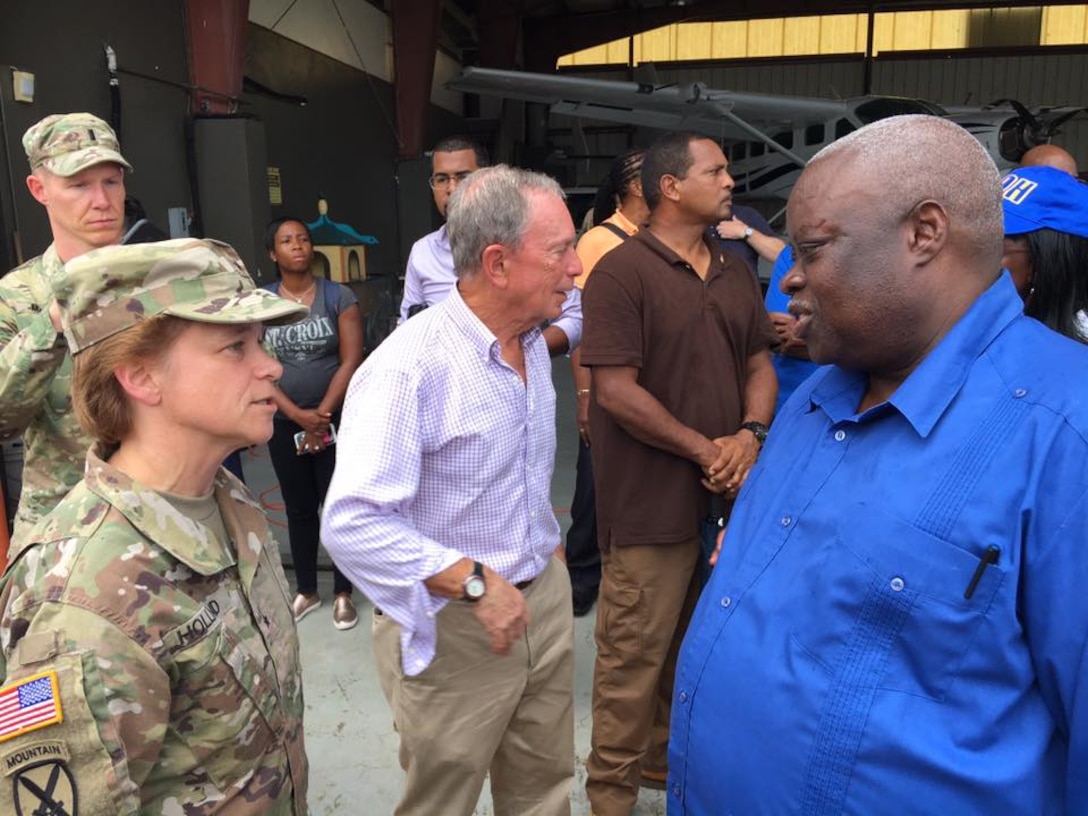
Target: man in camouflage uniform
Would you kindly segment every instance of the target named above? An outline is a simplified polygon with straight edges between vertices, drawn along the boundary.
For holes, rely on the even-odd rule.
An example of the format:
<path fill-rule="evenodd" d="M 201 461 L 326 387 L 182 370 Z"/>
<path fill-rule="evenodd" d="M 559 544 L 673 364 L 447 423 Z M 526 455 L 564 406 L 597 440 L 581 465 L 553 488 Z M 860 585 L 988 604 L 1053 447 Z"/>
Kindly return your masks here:
<path fill-rule="evenodd" d="M 131 429 L 122 435 L 119 453 L 107 462 L 116 447 L 100 439 L 88 455 L 85 477 L 14 549 L 0 591 L 0 814 L 22 813 L 78 814 L 139 814 L 202 816 L 209 814 L 306 814 L 307 766 L 303 738 L 303 702 L 297 637 L 278 549 L 261 510 L 241 482 L 220 467 L 209 496 L 191 498 L 152 489 L 113 465 L 129 443 L 153 427 L 135 411 Z M 151 316 L 162 314 L 205 323 L 290 322 L 304 315 L 307 308 L 255 288 L 234 250 L 215 241 L 181 240 L 92 251 L 66 266 L 56 282 L 65 336 L 74 355 Z M 282 369 L 254 343 L 252 367 L 269 387 Z M 152 474 L 172 470 L 165 457 L 147 457 Z M 14 713 L 14 699 L 38 708 L 38 715 Z M 205 456 L 213 469 L 219 461 L 214 450 Z M 82 394 L 75 395 L 82 411 L 89 411 Z"/>
<path fill-rule="evenodd" d="M 93 249 L 120 243 L 123 231 L 124 171 L 133 169 L 120 153 L 116 135 L 104 121 L 86 112 L 48 116 L 30 128 L 22 139 L 31 170 L 26 182 L 31 195 L 46 208 L 54 240 L 44 253 L 0 278 L 0 442 L 23 435 L 24 455 L 23 487 L 15 523 L 15 542 L 20 541 L 36 520 L 45 515 L 81 479 L 83 458 L 91 441 L 72 416 L 70 396 L 71 359 L 51 317 L 55 283 L 64 263 Z"/>

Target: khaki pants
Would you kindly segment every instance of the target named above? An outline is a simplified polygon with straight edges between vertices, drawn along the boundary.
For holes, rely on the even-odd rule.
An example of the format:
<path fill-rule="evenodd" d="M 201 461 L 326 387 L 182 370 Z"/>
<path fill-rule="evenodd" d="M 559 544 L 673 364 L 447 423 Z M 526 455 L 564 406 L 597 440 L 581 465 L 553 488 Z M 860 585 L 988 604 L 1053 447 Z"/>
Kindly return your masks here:
<path fill-rule="evenodd" d="M 641 770 L 666 771 L 669 716 L 678 651 L 699 594 L 698 564 L 701 543 L 695 534 L 688 543 L 664 546 L 612 546 L 603 556 L 596 631 L 597 655 L 594 674 L 592 750 L 587 760 L 587 792 L 595 816 L 628 816 L 638 797 Z"/>
<path fill-rule="evenodd" d="M 472 816 L 486 776 L 489 772 L 496 816 L 570 816 L 569 796 L 574 770 L 573 705 L 573 622 L 570 583 L 565 566 L 554 557 L 538 578 L 524 591 L 531 619 L 527 632 L 504 657 L 490 652 L 489 639 L 468 602 L 450 601 L 437 616 L 437 652 L 433 661 L 419 676 L 405 677 L 401 664 L 400 627 L 386 616 L 375 613 L 373 630 L 374 650 L 382 688 L 391 706 L 400 741 L 399 760 L 407 775 L 405 791 L 395 811 L 396 816 Z"/>

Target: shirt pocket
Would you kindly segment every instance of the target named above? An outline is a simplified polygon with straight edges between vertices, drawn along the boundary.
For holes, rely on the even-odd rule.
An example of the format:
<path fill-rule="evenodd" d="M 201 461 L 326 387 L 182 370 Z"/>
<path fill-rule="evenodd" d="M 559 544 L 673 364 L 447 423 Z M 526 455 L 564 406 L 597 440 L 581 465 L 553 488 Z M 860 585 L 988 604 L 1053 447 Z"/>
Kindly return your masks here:
<path fill-rule="evenodd" d="M 794 633 L 796 639 L 833 673 L 841 671 L 843 662 L 874 659 L 884 663 L 875 685 L 879 689 L 902 692 L 942 702 L 977 634 L 1006 573 L 1003 563 L 989 564 L 981 572 L 970 599 L 964 596 L 991 541 L 964 540 L 961 545 L 935 536 L 870 505 L 857 504 L 843 509 L 834 537 L 804 581 L 823 613 L 797 616 Z"/>
<path fill-rule="evenodd" d="M 200 642 L 173 654 L 178 678 L 173 688 L 171 704 L 171 726 L 193 756 L 196 765 L 205 771 L 221 791 L 237 785 L 254 770 L 281 739 L 284 725 L 274 681 L 263 665 L 264 661 L 250 650 L 222 619 Z"/>

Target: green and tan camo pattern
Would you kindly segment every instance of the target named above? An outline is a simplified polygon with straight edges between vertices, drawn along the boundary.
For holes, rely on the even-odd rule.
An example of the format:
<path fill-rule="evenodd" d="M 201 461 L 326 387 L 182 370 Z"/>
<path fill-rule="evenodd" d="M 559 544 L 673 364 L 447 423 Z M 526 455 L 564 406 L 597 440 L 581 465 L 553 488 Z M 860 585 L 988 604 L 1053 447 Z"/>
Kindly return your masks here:
<path fill-rule="evenodd" d="M 69 261 L 55 290 L 69 347 L 74 354 L 154 315 L 166 314 L 190 320 L 214 323 L 289 322 L 305 317 L 308 308 L 256 287 L 236 252 L 227 244 L 211 240 L 183 239 L 97 249 Z"/>
<path fill-rule="evenodd" d="M 278 549 L 261 510 L 240 482 L 221 468 L 215 484 L 215 498 L 232 541 L 220 541 L 212 530 L 184 515 L 159 494 L 139 485 L 92 453 L 87 457 L 86 477 L 32 533 L 9 566 L 0 586 L 0 665 L 7 684 L 49 669 L 57 672 L 65 721 L 0 743 L 0 761 L 48 742 L 63 745 L 83 814 L 152 814 L 156 816 L 306 814 L 307 765 L 303 737 L 303 702 L 297 637 Z M 11 784 L 0 787 L 0 813 L 11 807 Z"/>
<path fill-rule="evenodd" d="M 93 165 L 108 162 L 117 163 L 132 172 L 132 166 L 122 157 L 116 134 L 108 124 L 98 117 L 88 113 L 50 114 L 26 131 L 23 137 L 23 146 L 32 171 L 42 167 L 58 176 L 69 177 Z"/>

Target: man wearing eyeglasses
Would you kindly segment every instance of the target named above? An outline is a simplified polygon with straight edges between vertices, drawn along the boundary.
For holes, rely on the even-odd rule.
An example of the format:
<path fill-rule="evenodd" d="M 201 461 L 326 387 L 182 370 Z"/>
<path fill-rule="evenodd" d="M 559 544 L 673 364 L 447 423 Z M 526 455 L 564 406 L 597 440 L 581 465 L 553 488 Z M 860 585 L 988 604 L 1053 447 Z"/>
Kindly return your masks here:
<path fill-rule="evenodd" d="M 403 322 L 421 310 L 444 301 L 457 282 L 447 227 L 444 223 L 439 229 L 416 241 L 410 253 L 407 264 L 399 322 Z M 429 180 L 436 208 L 443 219 L 447 219 L 447 204 L 456 187 L 474 171 L 489 165 L 487 152 L 481 145 L 464 136 L 450 136 L 439 141 L 432 150 L 432 173 Z M 582 321 L 580 292 L 573 290 L 564 303 L 560 316 L 543 330 L 550 355 L 563 354 L 578 346 L 581 337 Z"/>

